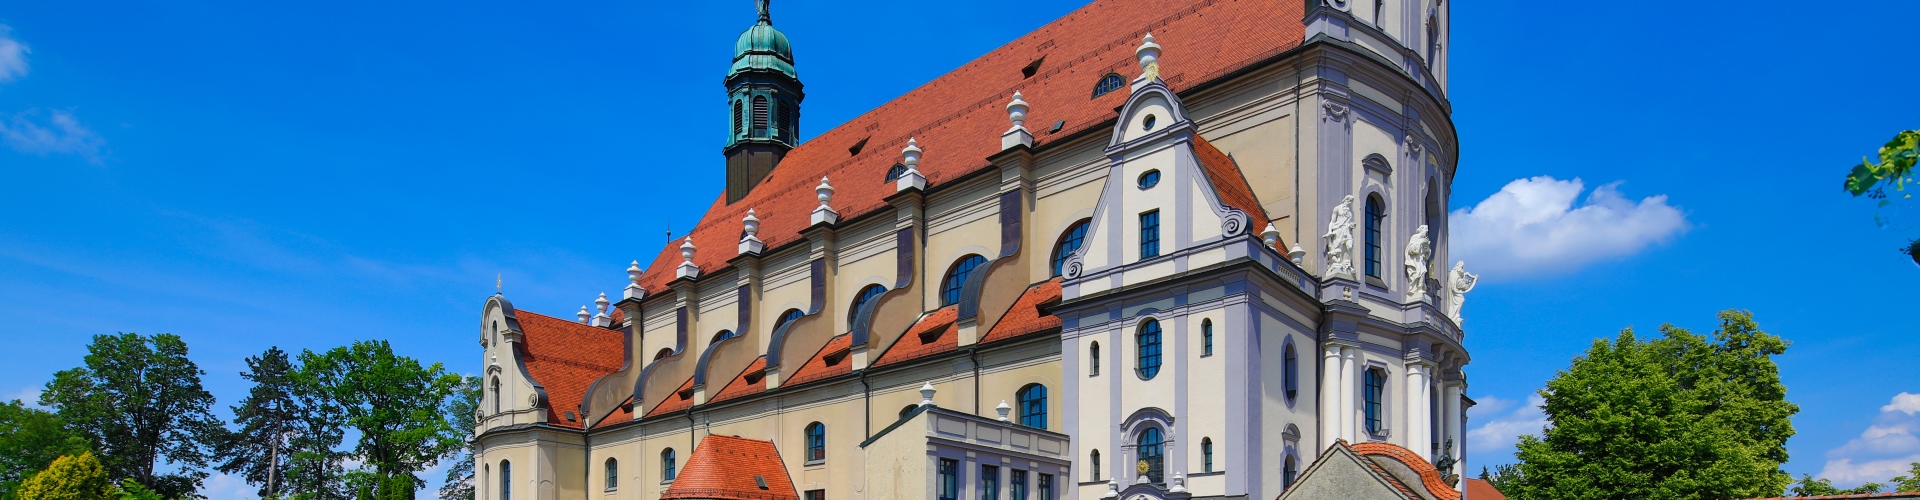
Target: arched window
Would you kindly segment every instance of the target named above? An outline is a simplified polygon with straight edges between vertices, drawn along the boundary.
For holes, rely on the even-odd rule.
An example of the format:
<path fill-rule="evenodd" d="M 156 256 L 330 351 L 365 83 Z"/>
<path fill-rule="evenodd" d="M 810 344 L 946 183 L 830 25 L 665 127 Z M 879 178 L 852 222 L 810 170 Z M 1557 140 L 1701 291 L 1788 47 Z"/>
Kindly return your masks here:
<path fill-rule="evenodd" d="M 1089 356 L 1090 376 L 1098 376 L 1100 371 L 1100 366 L 1101 360 L 1099 343 L 1096 341 L 1090 343 Z"/>
<path fill-rule="evenodd" d="M 503 459 L 500 463 L 501 472 L 499 475 L 499 487 L 500 493 L 499 498 L 502 500 L 511 500 L 512 496 L 511 485 L 512 487 L 511 463 Z"/>
<path fill-rule="evenodd" d="M 856 313 L 861 310 L 863 306 L 873 299 L 878 297 L 887 291 L 886 287 L 876 284 L 863 288 L 856 296 L 850 309 L 850 313 Z"/>
<path fill-rule="evenodd" d="M 1212 356 L 1214 341 L 1212 323 L 1210 319 L 1204 319 L 1201 326 L 1202 340 L 1203 344 L 1202 349 L 1202 356 Z"/>
<path fill-rule="evenodd" d="M 1098 449 L 1095 449 L 1090 452 L 1090 460 L 1091 480 L 1098 482 L 1101 478 L 1101 457 Z"/>
<path fill-rule="evenodd" d="M 655 362 L 670 356 L 674 353 L 672 348 L 663 348 L 657 352 L 653 359 Z"/>
<path fill-rule="evenodd" d="M 675 451 L 671 448 L 667 448 L 661 452 L 661 467 L 663 480 L 668 481 L 674 480 L 676 476 L 676 462 Z"/>
<path fill-rule="evenodd" d="M 618 484 L 618 464 L 616 459 L 612 458 L 608 458 L 605 462 L 605 491 L 613 491 L 617 490 Z"/>
<path fill-rule="evenodd" d="M 1096 84 L 1092 97 L 1096 98 L 1124 87 L 1126 82 L 1123 77 L 1116 73 L 1109 73 L 1101 78 Z"/>
<path fill-rule="evenodd" d="M 769 126 L 769 104 L 767 99 L 763 96 L 754 96 L 753 101 L 752 117 L 753 123 L 752 136 L 764 138 L 769 136 L 768 128 Z"/>
<path fill-rule="evenodd" d="M 978 255 L 968 255 L 955 264 L 947 274 L 942 286 L 942 307 L 957 304 L 960 300 L 964 284 L 977 267 L 987 262 L 985 258 Z"/>
<path fill-rule="evenodd" d="M 733 108 L 732 120 L 733 128 L 733 132 L 736 137 L 741 136 L 744 132 L 744 122 L 743 103 L 739 101 L 735 101 Z"/>
<path fill-rule="evenodd" d="M 1364 379 L 1365 387 L 1365 410 L 1366 428 L 1370 433 L 1379 434 L 1383 430 L 1382 421 L 1382 399 L 1384 390 L 1386 375 L 1383 371 L 1377 368 L 1370 368 L 1365 371 Z"/>
<path fill-rule="evenodd" d="M 717 344 L 722 341 L 729 339 L 735 336 L 734 332 L 730 330 L 721 330 L 714 335 L 709 345 Z"/>
<path fill-rule="evenodd" d="M 916 409 L 920 405 L 908 405 L 899 410 L 899 418 L 904 419 Z"/>
<path fill-rule="evenodd" d="M 1150 379 L 1157 375 L 1161 365 L 1161 329 L 1157 321 L 1149 319 L 1141 326 L 1137 335 L 1138 358 L 1137 369 L 1141 378 Z"/>
<path fill-rule="evenodd" d="M 1378 196 L 1369 196 L 1365 208 L 1365 271 L 1367 276 L 1375 278 L 1382 278 L 1382 232 L 1385 215 L 1383 204 Z"/>
<path fill-rule="evenodd" d="M 1161 483 L 1164 467 L 1163 438 L 1158 428 L 1149 427 L 1141 431 L 1137 440 L 1137 451 L 1140 461 L 1145 462 L 1147 466 L 1146 478 L 1153 483 Z"/>
<path fill-rule="evenodd" d="M 1017 392 L 1019 419 L 1020 424 L 1031 428 L 1042 429 L 1047 429 L 1047 390 L 1045 386 L 1040 384 L 1029 384 Z"/>
<path fill-rule="evenodd" d="M 1290 454 L 1285 458 L 1283 465 L 1283 470 L 1282 479 L 1283 491 L 1290 488 L 1294 482 L 1298 472 L 1296 457 Z"/>
<path fill-rule="evenodd" d="M 497 414 L 501 412 L 501 385 L 498 377 L 494 376 L 491 380 L 490 388 L 493 408 L 493 413 Z"/>
<path fill-rule="evenodd" d="M 1201 442 L 1201 448 L 1203 459 L 1203 472 L 1210 473 L 1214 471 L 1214 461 L 1213 444 L 1210 438 L 1203 438 Z"/>
<path fill-rule="evenodd" d="M 823 424 L 819 422 L 814 422 L 807 425 L 804 430 L 806 453 L 806 460 L 810 462 L 824 460 L 826 443 L 825 438 L 825 429 Z"/>
<path fill-rule="evenodd" d="M 776 319 L 773 329 L 778 330 L 781 326 L 798 319 L 804 316 L 804 313 L 798 309 L 789 309 Z"/>
<path fill-rule="evenodd" d="M 1083 244 L 1091 220 L 1082 220 L 1071 226 L 1063 235 L 1055 247 L 1051 263 L 1051 276 L 1056 277 L 1062 276 L 1064 264 Z"/>
<path fill-rule="evenodd" d="M 1298 389 L 1298 358 L 1295 346 L 1291 343 L 1287 343 L 1283 349 L 1283 366 L 1284 388 L 1287 399 L 1290 403 L 1296 398 Z"/>
<path fill-rule="evenodd" d="M 885 181 L 890 183 L 899 179 L 907 170 L 904 164 L 896 163 L 887 171 Z"/>

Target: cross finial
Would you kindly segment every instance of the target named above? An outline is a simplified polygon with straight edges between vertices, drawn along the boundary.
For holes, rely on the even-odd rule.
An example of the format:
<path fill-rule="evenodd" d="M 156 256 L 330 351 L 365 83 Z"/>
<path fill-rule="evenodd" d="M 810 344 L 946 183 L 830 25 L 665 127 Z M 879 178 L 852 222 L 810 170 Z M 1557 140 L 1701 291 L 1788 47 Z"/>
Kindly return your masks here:
<path fill-rule="evenodd" d="M 758 11 L 758 22 L 762 24 L 771 24 L 770 17 L 770 0 L 756 0 L 756 3 Z"/>
<path fill-rule="evenodd" d="M 497 273 L 496 278 L 496 294 L 498 295 L 502 293 L 502 275 L 499 273 Z"/>

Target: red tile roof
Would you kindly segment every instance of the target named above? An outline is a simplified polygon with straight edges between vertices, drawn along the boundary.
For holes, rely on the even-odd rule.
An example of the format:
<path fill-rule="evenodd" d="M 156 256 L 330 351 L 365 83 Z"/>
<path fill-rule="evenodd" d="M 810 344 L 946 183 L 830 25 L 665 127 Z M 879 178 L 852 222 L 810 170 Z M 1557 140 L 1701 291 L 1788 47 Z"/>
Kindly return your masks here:
<path fill-rule="evenodd" d="M 702 439 L 661 499 L 782 500 L 798 500 L 798 494 L 773 442 L 710 434 Z M 766 488 L 761 488 L 755 477 L 765 481 Z"/>
<path fill-rule="evenodd" d="M 786 386 L 796 386 L 805 383 L 851 373 L 852 363 L 846 358 L 850 352 L 851 334 L 843 334 L 832 339 L 817 353 L 797 370 L 791 378 L 782 383 Z"/>
<path fill-rule="evenodd" d="M 925 315 L 917 322 L 874 362 L 872 366 L 880 366 L 902 362 L 942 353 L 958 350 L 958 334 L 954 324 L 957 319 L 957 305 L 950 305 Z"/>
<path fill-rule="evenodd" d="M 1474 478 L 1466 478 L 1465 485 L 1466 497 L 1473 500 L 1504 500 L 1506 496 L 1486 480 Z"/>
<path fill-rule="evenodd" d="M 686 382 L 671 394 L 667 395 L 666 399 L 652 409 L 644 416 L 649 418 L 685 410 L 693 406 L 693 380 L 690 376 Z"/>
<path fill-rule="evenodd" d="M 728 266 L 736 251 L 742 216 L 751 207 L 762 222 L 759 235 L 770 248 L 797 241 L 817 203 L 812 188 L 828 175 L 837 191 L 832 205 L 845 221 L 887 206 L 884 199 L 896 191 L 884 177 L 909 137 L 917 138 L 926 155 L 919 169 L 934 187 L 988 167 L 985 158 L 999 152 L 1000 136 L 1010 125 L 1004 107 L 1017 89 L 1031 105 L 1027 121 L 1038 134 L 1036 147 L 1112 121 L 1127 92 L 1115 92 L 1089 99 L 1094 83 L 1111 71 L 1130 77 L 1139 73 L 1134 51 L 1148 30 L 1164 48 L 1161 78 L 1176 89 L 1186 89 L 1220 78 L 1301 45 L 1305 4 L 1298 0 L 1097 0 L 791 150 L 760 186 L 736 203 L 728 205 L 722 193 L 689 235 L 698 249 L 694 261 L 708 275 Z M 678 241 L 666 245 L 642 276 L 640 284 L 650 293 L 662 293 L 681 260 Z M 1034 77 L 1024 77 L 1021 70 L 1043 56 L 1045 60 Z M 849 146 L 870 139 L 861 154 L 849 156 Z M 1056 120 L 1065 124 L 1059 133 L 1046 133 Z"/>
<path fill-rule="evenodd" d="M 1061 327 L 1062 321 L 1056 316 L 1042 312 L 1041 307 L 1059 303 L 1062 297 L 1061 278 L 1055 278 L 1048 281 L 1032 285 L 1019 297 L 1011 308 L 988 333 L 981 339 L 981 343 L 989 343 Z"/>
<path fill-rule="evenodd" d="M 766 392 L 765 374 L 766 364 L 765 355 L 759 357 L 731 381 L 709 398 L 708 403 L 713 403 Z"/>
<path fill-rule="evenodd" d="M 548 396 L 548 424 L 577 429 L 582 428 L 578 409 L 587 387 L 594 381 L 619 369 L 623 365 L 624 339 L 621 332 L 596 327 L 517 309 L 515 316 L 524 334 L 524 363 L 529 376 L 544 387 Z M 574 422 L 564 419 L 564 412 L 577 412 Z"/>
<path fill-rule="evenodd" d="M 601 421 L 595 423 L 593 428 L 598 429 L 626 422 L 633 421 L 635 410 L 632 404 L 633 400 L 630 396 L 620 404 L 619 409 L 608 415 L 603 417 Z"/>
<path fill-rule="evenodd" d="M 1437 468 L 1406 448 L 1386 443 L 1371 442 L 1350 445 L 1351 450 L 1358 454 L 1369 458 L 1376 457 L 1397 460 L 1414 471 L 1420 476 L 1422 485 L 1433 497 L 1442 500 L 1460 500 L 1460 493 L 1446 483 Z M 1397 487 L 1405 490 L 1409 486 L 1399 483 L 1397 478 L 1376 468 Z M 1419 497 L 1408 492 L 1410 497 Z M 1376 463 L 1368 465 L 1378 467 Z"/>

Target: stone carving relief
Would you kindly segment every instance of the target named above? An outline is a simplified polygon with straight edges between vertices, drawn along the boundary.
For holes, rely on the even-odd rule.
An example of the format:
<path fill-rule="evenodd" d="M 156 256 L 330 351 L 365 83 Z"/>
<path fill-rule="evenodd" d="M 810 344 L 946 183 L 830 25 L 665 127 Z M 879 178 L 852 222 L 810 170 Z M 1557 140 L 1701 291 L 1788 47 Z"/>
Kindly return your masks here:
<path fill-rule="evenodd" d="M 1347 195 L 1340 204 L 1335 207 L 1327 232 L 1322 236 L 1327 245 L 1327 261 L 1325 274 L 1329 276 L 1345 275 L 1351 277 L 1354 273 L 1352 255 L 1354 244 L 1353 232 L 1357 225 L 1354 216 L 1353 207 L 1355 200 L 1355 195 Z"/>
<path fill-rule="evenodd" d="M 1428 284 L 1426 278 L 1430 261 L 1432 257 L 1432 246 L 1428 236 L 1428 225 L 1421 225 L 1411 238 L 1407 246 L 1404 266 L 1408 281 L 1407 296 L 1407 301 L 1416 301 L 1425 299 L 1428 294 Z"/>
<path fill-rule="evenodd" d="M 1448 314 L 1458 326 L 1464 323 L 1461 313 L 1465 294 L 1474 288 L 1477 282 L 1478 276 L 1467 272 L 1464 268 L 1464 261 L 1459 261 L 1452 269 L 1449 274 L 1448 287 L 1450 298 L 1448 302 Z"/>

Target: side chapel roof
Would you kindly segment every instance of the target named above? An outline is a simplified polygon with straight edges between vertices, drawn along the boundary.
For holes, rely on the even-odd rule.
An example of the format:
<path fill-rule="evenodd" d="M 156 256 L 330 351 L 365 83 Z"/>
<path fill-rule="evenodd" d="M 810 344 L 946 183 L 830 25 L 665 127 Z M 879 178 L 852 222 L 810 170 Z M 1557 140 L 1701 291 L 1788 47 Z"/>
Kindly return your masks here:
<path fill-rule="evenodd" d="M 548 394 L 547 422 L 552 426 L 582 429 L 578 408 L 588 386 L 600 377 L 618 370 L 625 360 L 624 332 L 597 327 L 517 309 L 516 316 L 524 336 L 524 363 L 529 376 L 543 386 Z M 575 419 L 570 421 L 564 417 L 566 412 L 576 412 Z"/>

